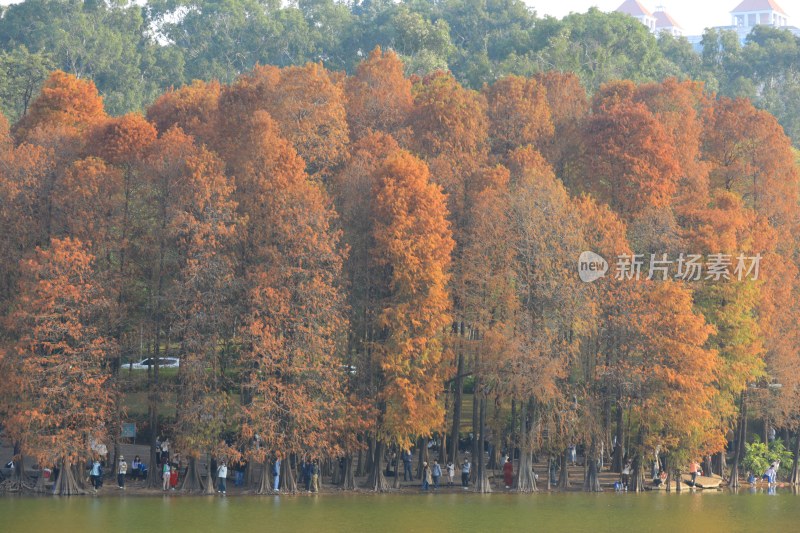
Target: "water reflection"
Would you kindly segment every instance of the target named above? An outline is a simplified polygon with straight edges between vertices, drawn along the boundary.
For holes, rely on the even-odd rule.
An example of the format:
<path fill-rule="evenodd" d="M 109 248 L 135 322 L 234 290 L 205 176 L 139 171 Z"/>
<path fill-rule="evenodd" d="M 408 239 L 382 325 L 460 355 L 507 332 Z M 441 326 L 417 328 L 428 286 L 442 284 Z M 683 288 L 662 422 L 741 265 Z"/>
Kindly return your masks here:
<path fill-rule="evenodd" d="M 341 494 L 220 497 L 216 496 L 117 497 L 39 498 L 0 497 L 1 531 L 46 531 L 56 524 L 60 532 L 163 531 L 174 533 L 201 531 L 249 532 L 263 530 L 268 523 L 270 531 L 298 531 L 307 529 L 327 532 L 376 531 L 383 533 L 398 531 L 452 531 L 529 530 L 535 525 L 537 530 L 586 531 L 661 530 L 760 531 L 768 517 L 772 530 L 795 531 L 800 520 L 800 507 L 796 490 L 764 486 L 743 488 L 739 493 L 694 491 L 635 494 L 542 493 L 529 495 L 505 494 L 482 495 L 461 493 L 429 495 L 405 494 Z"/>

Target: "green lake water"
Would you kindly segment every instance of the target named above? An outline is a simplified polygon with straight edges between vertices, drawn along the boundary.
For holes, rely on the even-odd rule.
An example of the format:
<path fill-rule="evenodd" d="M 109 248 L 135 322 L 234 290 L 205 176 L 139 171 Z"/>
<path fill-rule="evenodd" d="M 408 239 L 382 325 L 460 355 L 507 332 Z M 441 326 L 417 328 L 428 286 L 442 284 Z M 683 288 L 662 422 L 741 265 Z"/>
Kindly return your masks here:
<path fill-rule="evenodd" d="M 235 497 L 85 497 L 57 498 L 0 496 L 0 531 L 7 533 L 60 532 L 152 532 L 167 533 L 190 532 L 297 532 L 310 533 L 339 532 L 490 532 L 507 531 L 620 532 L 624 531 L 721 532 L 800 531 L 800 496 L 788 491 L 779 491 L 775 494 L 742 492 L 684 493 L 635 493 L 558 493 L 526 495 L 506 494 L 483 495 L 459 493 L 423 494 L 364 494 L 350 495 Z"/>

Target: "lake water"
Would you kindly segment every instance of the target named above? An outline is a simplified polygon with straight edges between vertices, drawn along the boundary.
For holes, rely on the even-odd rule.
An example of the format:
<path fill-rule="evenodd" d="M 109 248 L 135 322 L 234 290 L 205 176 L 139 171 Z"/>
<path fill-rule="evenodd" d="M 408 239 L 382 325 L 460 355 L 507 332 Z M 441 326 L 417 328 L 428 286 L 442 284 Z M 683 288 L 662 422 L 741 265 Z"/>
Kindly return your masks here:
<path fill-rule="evenodd" d="M 69 532 L 237 532 L 375 532 L 558 531 L 574 532 L 669 531 L 727 532 L 800 531 L 800 497 L 789 491 L 751 493 L 747 491 L 694 493 L 684 490 L 681 494 L 655 493 L 632 494 L 542 493 L 530 495 L 504 494 L 481 495 L 468 493 L 442 494 L 373 494 L 305 496 L 217 497 L 212 496 L 120 497 L 0 497 L 0 530 L 7 533 L 48 531 Z"/>

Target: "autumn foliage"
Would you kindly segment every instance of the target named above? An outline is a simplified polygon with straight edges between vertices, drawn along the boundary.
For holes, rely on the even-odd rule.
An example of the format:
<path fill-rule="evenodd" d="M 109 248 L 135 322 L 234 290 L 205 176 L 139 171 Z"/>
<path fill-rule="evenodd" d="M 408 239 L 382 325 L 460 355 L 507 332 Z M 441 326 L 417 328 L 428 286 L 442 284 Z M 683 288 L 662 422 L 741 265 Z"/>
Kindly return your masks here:
<path fill-rule="evenodd" d="M 248 481 L 259 493 L 272 489 L 263 474 L 274 457 L 284 457 L 284 488 L 294 490 L 292 468 L 303 458 L 342 459 L 341 485 L 352 489 L 354 473 L 372 473 L 370 488 L 387 489 L 381 465 L 387 447 L 397 452 L 433 437 L 445 439 L 439 458 L 457 460 L 466 382 L 473 384 L 472 428 L 496 450 L 518 448 L 528 466 L 534 455 L 557 457 L 572 443 L 584 444 L 588 460 L 606 457 L 616 470 L 629 458 L 638 474 L 657 452 L 676 473 L 688 459 L 715 456 L 715 470 L 722 471 L 730 432 L 742 427 L 746 408 L 775 427 L 800 428 L 797 400 L 798 294 L 798 172 L 789 142 L 774 118 L 743 100 L 719 98 L 697 82 L 670 80 L 659 83 L 610 82 L 589 96 L 573 74 L 548 72 L 530 78 L 506 76 L 476 92 L 465 88 L 449 72 L 408 79 L 395 52 L 375 49 L 350 78 L 314 63 L 301 67 L 259 66 L 228 84 L 197 81 L 162 95 L 142 114 L 109 117 L 93 83 L 54 71 L 24 117 L 11 126 L 0 116 L 0 371 L 4 430 L 22 453 L 70 472 L 57 485 L 63 494 L 81 491 L 74 466 L 95 456 L 92 442 L 119 443 L 125 363 L 152 355 L 181 358 L 176 377 L 153 367 L 144 384 L 152 440 L 166 432 L 193 463 L 206 456 L 249 461 Z M 617 257 L 639 255 L 646 261 L 663 253 L 757 255 L 762 259 L 759 279 L 682 279 L 675 264 L 662 276 L 616 277 Z M 578 256 L 592 250 L 610 263 L 606 277 L 585 284 L 577 275 Z M 750 389 L 778 380 L 786 384 L 746 403 Z M 477 490 L 488 490 L 482 452 L 475 479 Z M 535 476 L 520 473 L 518 490 L 536 490 Z M 175 417 L 159 418 L 159 404 L 174 401 Z M 195 470 L 185 489 L 209 489 Z M 589 467 L 585 489 L 598 490 L 595 467 Z"/>

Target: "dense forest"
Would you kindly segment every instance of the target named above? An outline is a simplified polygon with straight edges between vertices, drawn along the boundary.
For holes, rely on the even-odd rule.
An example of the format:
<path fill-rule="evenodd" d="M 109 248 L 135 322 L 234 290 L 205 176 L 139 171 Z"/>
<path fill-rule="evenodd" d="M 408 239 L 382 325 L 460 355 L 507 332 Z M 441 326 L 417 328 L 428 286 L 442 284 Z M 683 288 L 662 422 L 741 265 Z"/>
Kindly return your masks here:
<path fill-rule="evenodd" d="M 478 90 L 506 74 L 527 75 L 553 70 L 575 73 L 590 94 L 614 78 L 653 83 L 671 77 L 704 81 L 708 89 L 728 97 L 747 97 L 776 116 L 796 145 L 800 142 L 800 49 L 797 38 L 787 31 L 758 26 L 742 47 L 734 33 L 708 30 L 703 37 L 701 53 L 695 52 L 687 40 L 664 35 L 656 38 L 633 18 L 617 13 L 606 14 L 595 9 L 558 20 L 551 17 L 540 18 L 520 0 L 425 0 L 338 2 L 331 0 L 300 0 L 296 2 L 245 0 L 155 0 L 143 6 L 119 0 L 27 0 L 20 4 L 0 8 L 0 87 L 0 108 L 13 123 L 23 114 L 50 70 L 57 69 L 95 82 L 111 115 L 142 110 L 164 91 L 199 80 L 229 83 L 256 65 L 300 66 L 310 62 L 322 63 L 329 70 L 351 73 L 375 46 L 395 51 L 404 62 L 406 74 L 424 75 L 438 69 L 451 71 L 461 85 Z"/>
<path fill-rule="evenodd" d="M 709 471 L 737 476 L 750 418 L 794 436 L 800 421 L 798 390 L 798 172 L 790 140 L 774 117 L 745 98 L 719 97 L 701 83 L 670 78 L 659 82 L 609 81 L 589 95 L 577 74 L 552 71 L 502 77 L 476 92 L 445 71 L 409 76 L 399 54 L 375 48 L 348 76 L 313 62 L 302 66 L 256 66 L 227 83 L 199 81 L 166 91 L 141 113 L 109 114 L 93 81 L 54 70 L 18 122 L 0 122 L 0 376 L 3 430 L 20 454 L 63 466 L 56 493 L 78 492 L 74 471 L 87 459 L 90 440 L 118 443 L 126 393 L 125 363 L 146 356 L 178 356 L 181 368 L 169 379 L 157 365 L 147 374 L 148 435 L 167 434 L 190 461 L 184 489 L 201 489 L 195 461 L 207 454 L 261 464 L 278 455 L 344 458 L 343 488 L 353 488 L 355 476 L 369 474 L 368 487 L 381 491 L 392 483 L 383 476 L 384 453 L 437 437 L 443 457 L 458 460 L 461 420 L 472 417 L 476 490 L 489 490 L 480 442 L 492 442 L 495 456 L 503 449 L 521 451 L 516 490 L 535 491 L 532 456 L 559 456 L 573 443 L 584 445 L 588 459 L 610 458 L 614 471 L 633 461 L 633 489 L 641 489 L 646 459 L 659 452 L 672 474 L 702 456 Z M 588 249 L 608 259 L 644 257 L 671 261 L 659 275 L 611 275 L 586 284 L 578 278 L 578 256 Z M 700 276 L 685 276 L 684 253 L 710 258 Z M 759 271 L 742 280 L 737 257 L 761 257 Z M 587 461 L 585 490 L 599 490 L 596 461 Z M 291 461 L 283 461 L 285 489 L 294 490 Z M 167 398 L 176 406 L 175 417 L 158 417 Z M 270 491 L 266 476 L 252 482 L 258 491 Z M 462 412 L 464 394 L 473 395 L 472 412 Z M 784 474 L 798 482 L 797 464 Z"/>

